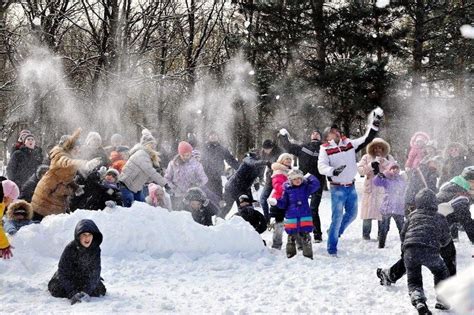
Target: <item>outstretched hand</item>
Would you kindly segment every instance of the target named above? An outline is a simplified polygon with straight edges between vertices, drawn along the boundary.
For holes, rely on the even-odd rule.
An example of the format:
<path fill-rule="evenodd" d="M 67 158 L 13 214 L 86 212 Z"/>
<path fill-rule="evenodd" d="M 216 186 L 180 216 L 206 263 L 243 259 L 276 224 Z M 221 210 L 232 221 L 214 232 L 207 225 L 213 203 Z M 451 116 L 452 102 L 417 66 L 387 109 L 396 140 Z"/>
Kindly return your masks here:
<path fill-rule="evenodd" d="M 0 249 L 0 257 L 1 257 L 6 260 L 12 258 L 13 256 L 11 249 L 15 248 L 13 246 L 9 246 L 3 249 Z"/>

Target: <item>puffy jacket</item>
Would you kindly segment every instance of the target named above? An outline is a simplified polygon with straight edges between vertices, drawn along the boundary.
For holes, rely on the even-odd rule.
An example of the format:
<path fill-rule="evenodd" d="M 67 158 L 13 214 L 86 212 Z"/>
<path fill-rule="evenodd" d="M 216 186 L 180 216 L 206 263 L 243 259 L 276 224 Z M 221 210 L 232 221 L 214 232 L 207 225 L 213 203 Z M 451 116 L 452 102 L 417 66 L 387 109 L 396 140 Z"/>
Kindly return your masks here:
<path fill-rule="evenodd" d="M 256 210 L 251 206 L 247 206 L 243 207 L 239 207 L 238 209 L 238 213 L 236 213 L 237 216 L 241 216 L 244 220 L 250 223 L 259 234 L 261 234 L 266 231 L 267 227 L 267 222 L 264 215 L 258 211 Z"/>
<path fill-rule="evenodd" d="M 7 177 L 16 183 L 18 187 L 22 187 L 27 180 L 36 172 L 37 167 L 41 164 L 43 160 L 43 156 L 42 149 L 38 147 L 31 149 L 23 145 L 20 149 L 14 151 L 7 166 Z"/>
<path fill-rule="evenodd" d="M 287 175 L 290 169 L 284 165 L 277 162 L 274 162 L 271 167 L 273 172 L 272 177 L 272 187 L 273 189 L 271 194 L 270 197 L 277 199 L 281 198 L 283 194 L 284 186 L 288 179 Z"/>
<path fill-rule="evenodd" d="M 405 213 L 405 197 L 406 183 L 402 176 L 398 175 L 390 178 L 387 171 L 383 177 L 381 175 L 377 176 L 373 179 L 373 185 L 384 188 L 384 197 L 381 206 L 379 210 L 381 214 L 385 215 L 389 214 L 404 215 Z"/>
<path fill-rule="evenodd" d="M 224 172 L 224 160 L 231 167 L 236 170 L 239 166 L 238 162 L 227 149 L 217 142 L 207 142 L 202 152 L 202 157 L 201 161 L 205 172 L 209 177 L 217 177 L 221 176 Z"/>
<path fill-rule="evenodd" d="M 254 182 L 255 180 L 261 173 L 268 161 L 262 160 L 258 160 L 256 155 L 250 155 L 245 157 L 237 170 L 228 180 L 225 185 L 225 191 L 229 193 L 236 198 L 238 198 L 240 193 L 242 193 L 248 190 Z"/>
<path fill-rule="evenodd" d="M 168 167 L 166 171 L 165 178 L 176 187 L 174 189 L 175 196 L 184 196 L 188 190 L 193 187 L 202 187 L 208 182 L 208 178 L 204 171 L 202 164 L 193 157 L 184 163 L 178 155 L 169 162 Z"/>
<path fill-rule="evenodd" d="M 320 188 L 320 184 L 318 180 L 315 176 L 311 175 L 306 179 L 305 178 L 300 186 L 294 186 L 287 182 L 284 186 L 284 192 L 282 198 L 278 200 L 277 207 L 285 210 L 285 231 L 289 234 L 294 234 L 300 232 L 310 232 L 313 230 L 312 215 L 308 200 L 310 196 Z"/>
<path fill-rule="evenodd" d="M 32 220 L 33 215 L 33 211 L 31 205 L 27 202 L 23 200 L 18 200 L 10 204 L 7 210 L 6 215 L 4 219 L 4 226 L 5 232 L 11 235 L 15 234 L 22 227 L 34 223 Z M 23 220 L 15 220 L 14 215 L 14 211 L 20 208 L 26 210 L 26 218 Z"/>

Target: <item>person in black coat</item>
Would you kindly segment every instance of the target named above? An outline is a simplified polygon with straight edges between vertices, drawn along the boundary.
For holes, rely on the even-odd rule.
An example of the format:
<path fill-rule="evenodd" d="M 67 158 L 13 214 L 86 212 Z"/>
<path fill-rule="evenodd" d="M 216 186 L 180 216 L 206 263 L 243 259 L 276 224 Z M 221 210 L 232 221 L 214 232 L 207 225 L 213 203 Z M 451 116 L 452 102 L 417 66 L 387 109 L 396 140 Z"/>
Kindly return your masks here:
<path fill-rule="evenodd" d="M 449 277 L 449 271 L 440 255 L 440 247 L 446 246 L 451 240 L 448 224 L 446 219 L 442 214 L 438 213 L 436 194 L 431 190 L 426 188 L 417 193 L 415 200 L 416 209 L 409 214 L 400 235 L 402 242 L 402 248 L 404 255 L 404 261 L 407 272 L 408 284 L 408 289 L 411 301 L 420 314 L 430 314 L 426 304 L 426 298 L 424 294 L 422 276 L 422 266 L 425 266 L 433 273 L 435 285 Z M 438 301 L 435 308 L 442 309 L 446 309 L 446 305 Z"/>
<path fill-rule="evenodd" d="M 193 187 L 188 190 L 183 200 L 183 208 L 191 213 L 194 221 L 202 225 L 209 226 L 213 226 L 212 216 L 216 215 L 219 209 L 212 204 L 207 198 L 206 194 L 201 189 L 197 187 Z"/>
<path fill-rule="evenodd" d="M 204 170 L 208 178 L 208 182 L 206 185 L 208 189 L 218 196 L 218 198 L 222 199 L 223 193 L 222 177 L 225 167 L 224 160 L 232 169 L 237 170 L 239 166 L 238 162 L 228 149 L 222 146 L 219 142 L 218 134 L 213 131 L 209 133 L 208 141 L 202 150 L 202 155 L 201 162 L 204 168 Z"/>
<path fill-rule="evenodd" d="M 103 236 L 96 224 L 91 220 L 85 219 L 78 222 L 74 232 L 74 240 L 67 245 L 62 254 L 59 262 L 57 270 L 48 284 L 48 289 L 53 297 L 66 298 L 70 299 L 71 304 L 84 301 L 88 301 L 89 297 L 97 297 L 105 295 L 106 289 L 101 280 L 101 252 L 100 245 L 103 239 Z"/>
<path fill-rule="evenodd" d="M 35 173 L 29 178 L 21 188 L 20 190 L 20 194 L 19 199 L 25 200 L 26 201 L 30 203 L 33 196 L 34 191 L 38 183 L 45 173 L 49 170 L 49 166 L 44 164 L 41 164 L 37 169 Z"/>
<path fill-rule="evenodd" d="M 232 207 L 233 203 L 238 201 L 239 196 L 243 195 L 252 196 L 251 187 L 255 180 L 259 177 L 266 166 L 271 167 L 271 162 L 259 159 L 259 156 L 254 152 L 248 152 L 246 155 L 238 169 L 229 179 L 226 183 L 224 195 L 225 206 L 220 209 L 219 217 L 224 218 L 228 213 Z"/>
<path fill-rule="evenodd" d="M 322 242 L 322 236 L 321 223 L 319 213 L 319 206 L 321 201 L 323 188 L 326 181 L 326 177 L 320 174 L 318 168 L 318 160 L 321 143 L 321 134 L 319 130 L 314 129 L 311 134 L 311 141 L 301 145 L 290 142 L 289 137 L 289 132 L 285 129 L 281 129 L 279 133 L 278 139 L 282 147 L 289 153 L 297 157 L 298 159 L 299 169 L 305 174 L 310 174 L 315 176 L 321 184 L 319 189 L 311 197 L 310 207 L 312 214 L 314 229 L 313 233 L 315 242 Z"/>
<path fill-rule="evenodd" d="M 30 134 L 25 137 L 24 144 L 19 149 L 14 151 L 11 156 L 10 160 L 7 166 L 7 177 L 16 183 L 18 187 L 22 187 L 25 183 L 36 171 L 39 165 L 41 165 L 43 160 L 43 153 L 41 148 L 36 146 L 34 135 Z"/>
<path fill-rule="evenodd" d="M 405 202 L 408 211 L 415 209 L 415 197 L 418 192 L 425 188 L 431 189 L 432 191 L 437 192 L 437 179 L 439 175 L 439 171 L 441 167 L 440 161 L 441 157 L 434 157 L 424 161 L 422 161 L 418 167 L 412 170 L 412 172 L 408 180 L 405 198 Z"/>
<path fill-rule="evenodd" d="M 238 211 L 236 215 L 242 217 L 246 221 L 250 223 L 259 234 L 261 234 L 265 231 L 267 227 L 267 223 L 266 219 L 263 214 L 253 208 L 252 203 L 255 201 L 246 195 L 241 195 L 239 198 L 239 204 Z"/>

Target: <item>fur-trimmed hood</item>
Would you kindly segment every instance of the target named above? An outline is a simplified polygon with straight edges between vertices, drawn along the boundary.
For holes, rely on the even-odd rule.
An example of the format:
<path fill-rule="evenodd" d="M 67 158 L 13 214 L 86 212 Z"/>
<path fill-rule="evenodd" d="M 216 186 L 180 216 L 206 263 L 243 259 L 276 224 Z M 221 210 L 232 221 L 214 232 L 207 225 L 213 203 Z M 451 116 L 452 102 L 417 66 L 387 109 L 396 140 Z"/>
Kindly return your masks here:
<path fill-rule="evenodd" d="M 282 164 L 278 162 L 274 162 L 276 163 L 272 163 L 271 168 L 273 172 L 272 175 L 272 177 L 276 175 L 281 174 L 287 175 L 291 168 L 289 168 L 283 164 Z"/>
<path fill-rule="evenodd" d="M 391 148 L 388 142 L 387 142 L 381 138 L 374 138 L 373 141 L 368 144 L 367 149 L 367 153 L 373 157 L 375 157 L 374 148 L 375 146 L 379 146 L 382 147 L 383 152 L 382 155 L 383 157 L 387 157 L 390 153 Z"/>
<path fill-rule="evenodd" d="M 33 213 L 32 206 L 27 201 L 23 200 L 17 200 L 9 205 L 8 208 L 6 215 L 8 219 L 13 220 L 14 220 L 14 216 L 13 215 L 14 211 L 18 209 L 22 209 L 26 210 L 27 214 L 26 219 L 31 220 L 33 217 Z"/>
<path fill-rule="evenodd" d="M 430 141 L 430 137 L 427 133 L 419 131 L 414 134 L 413 135 L 410 140 L 410 147 L 415 147 L 417 139 L 418 140 L 423 140 L 425 143 L 426 144 Z"/>
<path fill-rule="evenodd" d="M 443 156 L 445 159 L 449 159 L 450 158 L 449 154 L 449 150 L 454 147 L 457 147 L 460 153 L 459 156 L 463 156 L 467 155 L 468 150 L 466 146 L 461 143 L 457 142 L 450 142 L 445 148 L 443 152 Z"/>
<path fill-rule="evenodd" d="M 63 155 L 64 154 L 68 156 L 69 157 L 71 157 L 70 153 L 74 147 L 78 144 L 78 140 L 82 131 L 81 128 L 77 128 L 71 136 L 68 136 L 66 140 L 60 145 L 55 146 L 49 153 L 49 157 L 51 161 L 52 160 L 59 155 Z"/>

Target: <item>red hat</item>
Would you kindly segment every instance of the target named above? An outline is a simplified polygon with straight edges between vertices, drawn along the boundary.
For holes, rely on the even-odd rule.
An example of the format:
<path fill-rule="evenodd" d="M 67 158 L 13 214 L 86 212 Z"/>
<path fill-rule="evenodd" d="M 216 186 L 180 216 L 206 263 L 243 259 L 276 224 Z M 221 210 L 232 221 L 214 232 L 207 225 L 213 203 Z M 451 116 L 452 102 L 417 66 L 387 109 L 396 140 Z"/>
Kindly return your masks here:
<path fill-rule="evenodd" d="M 178 154 L 182 155 L 183 154 L 188 153 L 192 153 L 193 149 L 193 147 L 189 143 L 185 141 L 181 141 L 178 146 Z"/>

